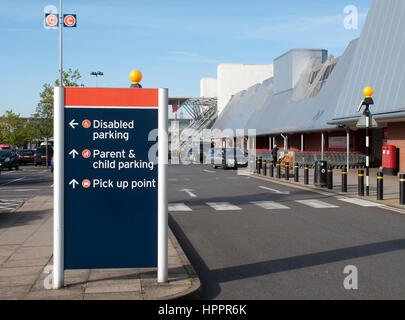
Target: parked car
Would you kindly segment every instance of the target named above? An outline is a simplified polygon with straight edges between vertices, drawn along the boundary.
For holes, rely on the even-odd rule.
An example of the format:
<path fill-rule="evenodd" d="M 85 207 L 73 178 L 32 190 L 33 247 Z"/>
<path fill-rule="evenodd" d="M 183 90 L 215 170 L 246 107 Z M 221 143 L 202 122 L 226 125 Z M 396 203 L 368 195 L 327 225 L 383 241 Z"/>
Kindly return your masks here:
<path fill-rule="evenodd" d="M 15 151 L 11 150 L 0 150 L 0 170 L 7 169 L 11 171 L 14 167 L 17 171 L 19 168 L 19 164 L 17 155 Z"/>
<path fill-rule="evenodd" d="M 35 151 L 35 163 L 34 161 L 35 166 L 42 165 L 46 165 L 46 146 L 39 146 Z M 50 165 L 53 154 L 53 150 L 52 146 L 48 146 L 48 165 Z"/>
<path fill-rule="evenodd" d="M 239 167 L 248 167 L 248 157 L 241 149 L 237 148 L 211 148 L 207 156 L 207 163 L 211 163 L 214 169 L 218 167 L 222 167 L 224 169 L 233 168 L 235 169 Z"/>
<path fill-rule="evenodd" d="M 14 150 L 14 147 L 12 145 L 8 144 L 0 144 L 0 150 Z"/>
<path fill-rule="evenodd" d="M 34 163 L 35 159 L 35 151 L 33 150 L 29 150 L 21 149 L 17 151 L 17 152 L 19 163 L 20 165 L 24 165 L 30 163 Z"/>

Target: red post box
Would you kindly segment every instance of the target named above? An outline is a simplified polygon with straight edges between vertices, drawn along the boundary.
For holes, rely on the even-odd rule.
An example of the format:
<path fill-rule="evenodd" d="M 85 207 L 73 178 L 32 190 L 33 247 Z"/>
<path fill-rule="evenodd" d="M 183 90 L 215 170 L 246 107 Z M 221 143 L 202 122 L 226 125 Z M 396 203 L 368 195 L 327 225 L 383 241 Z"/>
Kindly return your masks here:
<path fill-rule="evenodd" d="M 397 167 L 397 149 L 395 146 L 387 145 L 388 146 L 383 146 L 383 152 L 382 161 L 383 173 L 387 175 L 397 175 L 398 172 Z"/>

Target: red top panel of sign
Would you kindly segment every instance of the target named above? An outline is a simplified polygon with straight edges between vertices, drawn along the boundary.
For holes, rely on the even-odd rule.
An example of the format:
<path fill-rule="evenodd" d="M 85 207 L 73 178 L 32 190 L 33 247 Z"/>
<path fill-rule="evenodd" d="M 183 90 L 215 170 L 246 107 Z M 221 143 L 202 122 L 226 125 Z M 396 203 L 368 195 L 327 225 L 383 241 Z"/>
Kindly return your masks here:
<path fill-rule="evenodd" d="M 67 87 L 65 90 L 65 106 L 70 107 L 149 107 L 158 107 L 158 89 L 109 88 L 93 88 L 71 87 Z"/>

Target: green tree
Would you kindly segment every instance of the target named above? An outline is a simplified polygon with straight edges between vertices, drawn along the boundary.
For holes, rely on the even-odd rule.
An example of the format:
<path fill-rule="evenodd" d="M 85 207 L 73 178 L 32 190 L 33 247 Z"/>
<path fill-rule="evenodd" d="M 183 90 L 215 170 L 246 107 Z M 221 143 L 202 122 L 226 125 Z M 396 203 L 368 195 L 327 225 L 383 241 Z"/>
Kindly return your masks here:
<path fill-rule="evenodd" d="M 37 106 L 36 111 L 32 116 L 32 119 L 30 123 L 30 131 L 37 140 L 39 142 L 47 139 L 53 135 L 54 102 L 54 88 L 60 84 L 59 79 L 54 82 L 54 85 L 47 83 L 43 85 L 43 89 L 40 95 L 40 100 Z M 74 70 L 70 69 L 63 72 L 63 83 L 65 87 L 84 87 L 84 84 L 79 84 L 78 82 L 82 77 L 78 69 Z M 46 154 L 47 158 L 46 164 L 48 168 L 48 146 Z"/>
<path fill-rule="evenodd" d="M 53 136 L 53 102 L 54 87 L 59 85 L 59 79 L 54 82 L 54 85 L 47 83 L 43 85 L 43 89 L 40 95 L 40 100 L 36 109 L 36 111 L 33 115 L 31 125 L 35 127 L 31 128 L 32 132 L 38 140 Z M 74 70 L 70 69 L 63 73 L 63 79 L 65 87 L 84 87 L 84 84 L 79 84 L 78 82 L 82 77 L 78 69 Z"/>
<path fill-rule="evenodd" d="M 27 120 L 21 118 L 19 114 L 15 114 L 12 110 L 7 110 L 5 114 L 0 117 L 0 143 L 6 143 L 11 144 L 15 146 L 23 147 L 27 145 L 30 140 L 30 134 L 28 125 Z"/>

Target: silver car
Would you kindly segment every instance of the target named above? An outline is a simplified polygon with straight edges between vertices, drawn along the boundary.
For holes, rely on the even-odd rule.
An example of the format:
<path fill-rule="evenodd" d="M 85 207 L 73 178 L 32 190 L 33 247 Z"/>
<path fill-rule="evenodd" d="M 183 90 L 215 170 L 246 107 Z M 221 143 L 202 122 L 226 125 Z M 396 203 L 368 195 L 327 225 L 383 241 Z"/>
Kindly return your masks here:
<path fill-rule="evenodd" d="M 206 163 L 211 164 L 215 169 L 221 167 L 224 169 L 233 168 L 235 169 L 239 167 L 247 167 L 248 163 L 248 157 L 241 149 L 237 148 L 211 148 L 208 153 Z"/>

